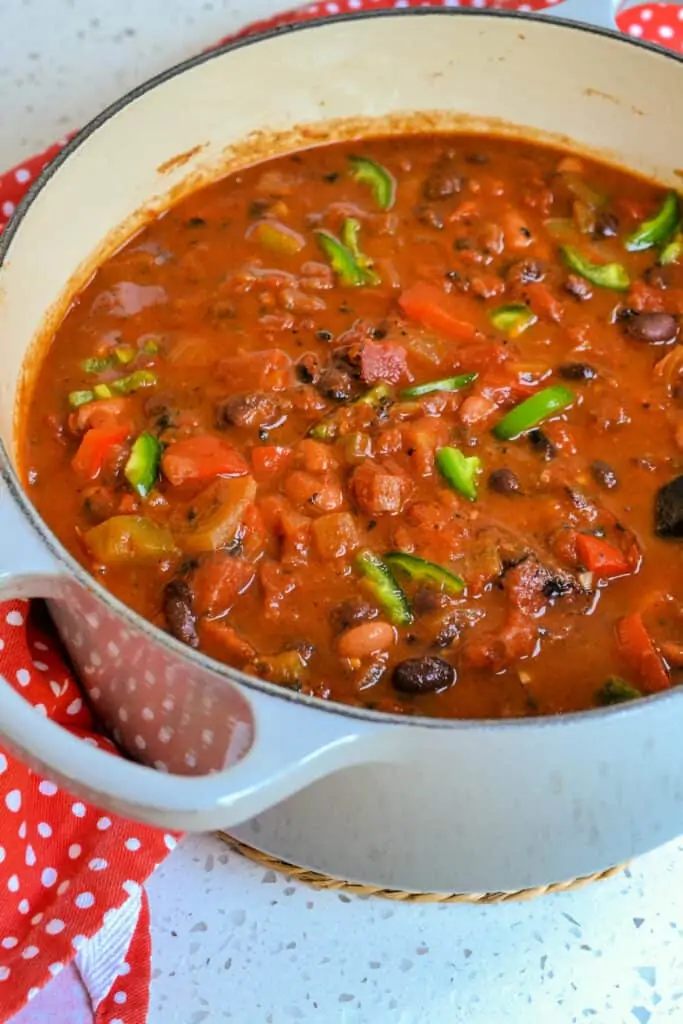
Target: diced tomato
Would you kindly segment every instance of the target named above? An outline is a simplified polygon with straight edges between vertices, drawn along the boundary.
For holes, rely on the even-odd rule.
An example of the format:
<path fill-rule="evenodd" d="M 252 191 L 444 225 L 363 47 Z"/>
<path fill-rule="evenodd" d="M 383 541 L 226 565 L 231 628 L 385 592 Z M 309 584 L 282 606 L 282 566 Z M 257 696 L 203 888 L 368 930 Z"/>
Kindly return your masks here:
<path fill-rule="evenodd" d="M 258 482 L 264 482 L 277 476 L 285 469 L 290 462 L 293 454 L 291 449 L 287 447 L 268 445 L 254 448 L 251 453 L 253 475 Z"/>
<path fill-rule="evenodd" d="M 586 569 L 602 578 L 608 578 L 625 574 L 631 571 L 631 567 L 625 555 L 616 547 L 593 535 L 585 534 L 578 534 L 576 541 L 576 552 L 578 560 Z"/>
<path fill-rule="evenodd" d="M 224 620 L 205 620 L 199 625 L 199 630 L 202 641 L 206 643 L 208 653 L 227 661 L 237 667 L 242 667 L 256 657 L 256 650 L 232 627 Z"/>
<path fill-rule="evenodd" d="M 271 495 L 261 501 L 260 509 L 264 523 L 268 532 L 281 540 L 281 549 L 280 556 L 283 562 L 295 564 L 307 560 L 310 545 L 312 520 L 297 511 L 286 498 L 280 495 Z"/>
<path fill-rule="evenodd" d="M 80 474 L 90 480 L 95 480 L 99 475 L 107 459 L 112 453 L 114 448 L 124 442 L 130 434 L 130 429 L 126 426 L 94 428 L 87 431 L 72 462 L 73 469 Z"/>
<path fill-rule="evenodd" d="M 307 473 L 325 473 L 337 466 L 337 461 L 330 445 L 324 443 L 311 438 L 306 438 L 298 443 L 296 450 L 297 462 Z"/>
<path fill-rule="evenodd" d="M 525 291 L 531 308 L 540 318 L 558 323 L 564 318 L 564 308 L 561 302 L 557 299 L 546 285 L 540 282 L 535 282 L 525 285 Z"/>
<path fill-rule="evenodd" d="M 113 429 L 118 426 L 123 426 L 133 419 L 133 402 L 131 398 L 121 397 L 88 402 L 70 415 L 69 424 L 74 433 L 82 433 L 92 428 L 101 429 Z"/>
<path fill-rule="evenodd" d="M 619 620 L 616 626 L 617 642 L 620 655 L 626 669 L 634 673 L 649 694 L 670 688 L 671 680 L 663 661 L 645 627 L 642 617 L 639 613 L 633 613 Z"/>
<path fill-rule="evenodd" d="M 289 386 L 293 381 L 292 361 L 286 353 L 279 349 L 268 349 L 254 352 L 239 352 L 222 360 L 218 367 L 218 376 L 229 382 L 232 392 L 258 390 L 281 390 Z"/>
<path fill-rule="evenodd" d="M 246 590 L 254 578 L 255 569 L 250 563 L 225 551 L 217 551 L 204 558 L 192 577 L 192 587 L 194 595 L 193 607 L 197 615 L 220 616 L 230 609 L 239 595 Z"/>
<path fill-rule="evenodd" d="M 488 669 L 498 672 L 508 667 L 521 658 L 527 658 L 533 653 L 537 640 L 538 628 L 535 622 L 520 612 L 516 610 L 510 613 L 505 623 L 498 630 L 477 634 L 464 643 L 462 656 L 463 662 L 468 667 L 478 669 Z"/>
<path fill-rule="evenodd" d="M 381 381 L 392 384 L 397 384 L 401 378 L 407 376 L 406 351 L 402 346 L 391 343 L 379 344 L 368 340 L 363 344 L 361 355 L 361 379 L 367 383 L 373 383 Z"/>
<path fill-rule="evenodd" d="M 264 610 L 266 618 L 278 620 L 282 615 L 286 598 L 296 590 L 300 581 L 296 570 L 273 562 L 265 561 L 260 563 L 259 570 L 259 578 L 264 594 Z"/>
<path fill-rule="evenodd" d="M 410 480 L 405 475 L 389 472 L 370 462 L 365 462 L 354 470 L 351 486 L 355 501 L 360 511 L 366 515 L 396 514 L 400 511 L 412 487 Z"/>
<path fill-rule="evenodd" d="M 467 426 L 473 426 L 484 423 L 494 414 L 498 411 L 498 406 L 493 400 L 479 395 L 471 395 L 465 399 L 460 408 L 459 413 L 461 421 Z"/>
<path fill-rule="evenodd" d="M 528 218 L 518 210 L 510 207 L 503 215 L 501 219 L 504 233 L 505 243 L 506 249 L 517 250 L 527 249 L 534 241 L 534 240 L 528 228 Z"/>
<path fill-rule="evenodd" d="M 190 482 L 207 481 L 218 476 L 237 477 L 246 475 L 249 471 L 248 465 L 239 453 L 223 439 L 210 435 L 199 435 L 175 443 L 166 450 L 162 458 L 162 470 L 167 479 L 175 486 Z"/>
<path fill-rule="evenodd" d="M 354 517 L 349 513 L 334 513 L 322 517 L 313 524 L 313 533 L 320 558 L 324 560 L 331 560 L 347 556 L 357 548 L 360 542 Z"/>
<path fill-rule="evenodd" d="M 472 340 L 477 333 L 473 324 L 460 318 L 456 302 L 439 288 L 426 282 L 421 281 L 416 283 L 400 295 L 399 303 L 406 316 L 441 333 L 452 340 L 461 341 Z"/>
<path fill-rule="evenodd" d="M 332 512 L 339 508 L 344 502 L 344 494 L 340 483 L 336 476 L 329 474 L 323 477 L 300 471 L 296 471 L 289 474 L 285 481 L 285 492 L 293 503 L 302 507 L 311 512 Z"/>
<path fill-rule="evenodd" d="M 268 535 L 262 514 L 258 506 L 252 503 L 246 507 L 242 521 L 242 536 L 241 541 L 243 553 L 248 560 L 255 561 L 263 552 L 266 546 Z"/>
<path fill-rule="evenodd" d="M 479 206 L 475 200 L 465 200 L 456 207 L 447 217 L 448 223 L 456 223 L 462 220 L 468 220 L 476 218 L 480 216 Z"/>

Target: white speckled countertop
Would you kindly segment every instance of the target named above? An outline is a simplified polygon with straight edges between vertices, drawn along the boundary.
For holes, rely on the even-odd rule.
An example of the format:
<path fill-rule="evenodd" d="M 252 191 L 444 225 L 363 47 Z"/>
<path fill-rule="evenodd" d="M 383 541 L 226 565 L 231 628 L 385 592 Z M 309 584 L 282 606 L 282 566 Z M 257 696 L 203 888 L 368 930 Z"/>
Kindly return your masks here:
<path fill-rule="evenodd" d="M 644 1024 L 683 1020 L 683 844 L 675 843 L 643 859 L 622 876 L 578 893 L 501 906 L 406 906 L 313 891 L 290 883 L 228 851 L 216 838 L 188 839 L 152 879 L 153 977 L 150 1024 L 192 1024 L 225 1020 L 248 1024 L 286 1024 L 291 1021 L 317 1021 L 329 1024 L 565 1024 L 594 1020 L 600 1024 Z M 291 5 L 265 0 L 0 0 L 0 167 L 14 164 L 79 124 L 131 86 L 245 23 Z M 37 998 L 34 1018 L 64 1024 L 56 989 Z"/>

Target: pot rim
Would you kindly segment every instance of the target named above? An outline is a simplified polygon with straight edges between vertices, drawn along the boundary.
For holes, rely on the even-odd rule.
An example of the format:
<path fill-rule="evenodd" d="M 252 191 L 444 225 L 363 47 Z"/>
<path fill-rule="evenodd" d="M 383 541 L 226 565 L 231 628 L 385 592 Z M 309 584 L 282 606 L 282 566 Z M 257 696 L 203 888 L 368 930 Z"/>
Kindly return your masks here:
<path fill-rule="evenodd" d="M 46 524 L 29 499 L 11 463 L 4 440 L 0 437 L 0 475 L 6 484 L 11 498 L 59 564 L 66 568 L 68 577 L 93 593 L 130 626 L 184 660 L 233 684 L 339 716 L 378 724 L 456 730 L 477 728 L 482 730 L 557 728 L 582 722 L 588 715 L 592 718 L 632 714 L 656 702 L 673 701 L 677 696 L 676 687 L 626 704 L 547 716 L 500 719 L 459 719 L 391 714 L 352 706 L 296 692 L 245 673 L 188 647 L 147 620 L 113 595 L 72 556 Z M 558 17 L 527 12 L 465 8 L 431 8 L 427 7 L 360 11 L 287 24 L 230 40 L 175 64 L 125 93 L 85 124 L 46 165 L 23 196 L 9 223 L 0 235 L 0 272 L 4 264 L 13 240 L 32 204 L 54 175 L 90 136 L 117 114 L 146 93 L 196 67 L 237 50 L 288 34 L 315 30 L 330 25 L 381 18 L 448 17 L 496 19 L 543 24 L 552 29 L 576 31 L 597 35 L 615 43 L 647 50 L 661 58 L 683 64 L 683 55 L 609 29 Z"/>

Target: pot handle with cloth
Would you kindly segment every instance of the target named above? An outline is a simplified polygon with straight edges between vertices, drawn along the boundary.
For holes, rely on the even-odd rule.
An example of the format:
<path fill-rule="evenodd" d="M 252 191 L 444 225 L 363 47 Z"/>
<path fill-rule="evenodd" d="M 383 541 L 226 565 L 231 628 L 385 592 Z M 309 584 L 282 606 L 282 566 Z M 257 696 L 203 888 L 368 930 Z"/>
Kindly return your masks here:
<path fill-rule="evenodd" d="M 182 775 L 163 772 L 110 754 L 87 743 L 37 711 L 0 673 L 0 741 L 33 769 L 82 798 L 119 815 L 174 831 L 208 831 L 233 826 L 259 813 L 316 780 L 340 768 L 379 759 L 392 751 L 401 729 L 389 724 L 367 722 L 349 712 L 324 708 L 246 688 L 241 691 L 252 712 L 253 740 L 244 757 L 227 768 L 204 775 Z M 6 471 L 0 479 L 0 601 L 36 598 L 65 599 L 69 576 L 21 507 L 14 482 Z"/>

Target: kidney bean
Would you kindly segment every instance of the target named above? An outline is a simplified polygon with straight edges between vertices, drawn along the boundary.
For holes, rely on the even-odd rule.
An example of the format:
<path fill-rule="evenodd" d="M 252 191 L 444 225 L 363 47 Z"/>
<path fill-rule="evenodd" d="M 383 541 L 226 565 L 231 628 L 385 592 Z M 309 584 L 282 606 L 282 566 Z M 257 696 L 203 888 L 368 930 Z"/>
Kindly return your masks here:
<path fill-rule="evenodd" d="M 401 692 L 414 694 L 429 693 L 441 690 L 453 684 L 456 679 L 455 669 L 445 660 L 436 656 L 426 656 L 421 658 L 407 659 L 396 665 L 392 678 L 393 686 Z"/>
<path fill-rule="evenodd" d="M 492 472 L 488 479 L 488 487 L 495 492 L 506 495 L 514 494 L 520 492 L 520 483 L 516 474 L 511 470 L 507 468 L 501 468 Z"/>
<path fill-rule="evenodd" d="M 588 364 L 579 362 L 572 362 L 561 365 L 558 369 L 559 374 L 564 380 L 583 381 L 592 380 L 598 376 L 597 370 Z"/>
<path fill-rule="evenodd" d="M 626 334 L 633 339 L 651 344 L 665 344 L 675 341 L 678 335 L 678 324 L 674 316 L 666 313 L 659 313 L 635 312 L 622 321 Z"/>
<path fill-rule="evenodd" d="M 618 479 L 616 474 L 612 468 L 605 462 L 601 460 L 595 460 L 590 467 L 592 475 L 596 482 L 606 489 L 613 489 L 618 486 Z"/>
<path fill-rule="evenodd" d="M 169 582 L 164 588 L 162 601 L 164 614 L 170 631 L 177 639 L 195 649 L 200 645 L 196 630 L 196 619 L 192 607 L 192 592 L 188 584 L 181 580 L 176 579 Z"/>
<path fill-rule="evenodd" d="M 381 621 L 363 623 L 349 630 L 340 637 L 338 648 L 340 654 L 343 658 L 356 659 L 362 659 L 375 654 L 389 650 L 395 643 L 395 633 L 393 628 L 389 623 Z"/>

